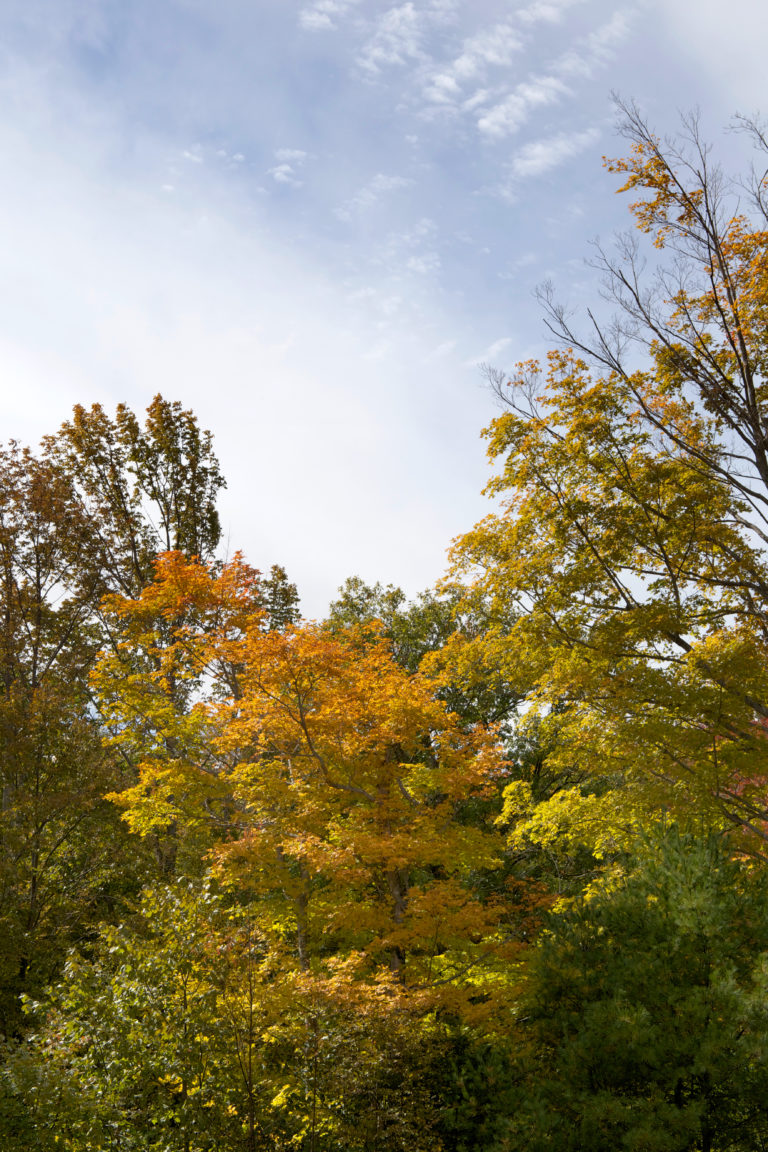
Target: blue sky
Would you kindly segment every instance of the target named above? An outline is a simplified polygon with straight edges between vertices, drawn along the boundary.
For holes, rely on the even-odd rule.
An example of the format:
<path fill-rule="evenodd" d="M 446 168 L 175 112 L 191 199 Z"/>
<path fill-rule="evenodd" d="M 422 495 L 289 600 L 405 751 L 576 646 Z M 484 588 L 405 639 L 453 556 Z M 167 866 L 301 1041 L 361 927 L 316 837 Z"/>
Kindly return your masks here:
<path fill-rule="evenodd" d="M 487 471 L 479 431 L 495 413 L 477 365 L 486 360 L 501 367 L 542 352 L 547 343 L 533 288 L 550 277 L 561 297 L 579 304 L 596 290 L 584 260 L 591 238 L 607 238 L 628 219 L 600 157 L 619 153 L 609 92 L 637 99 L 661 132 L 674 130 L 678 111 L 700 105 L 705 128 L 729 155 L 739 153 L 739 138 L 719 135 L 733 112 L 762 110 L 767 19 L 758 0 L 721 3 L 685 0 L 216 0 L 5 0 L 0 10 L 0 144 L 4 158 L 0 197 L 0 354 L 3 434 L 34 442 L 66 418 L 74 402 L 144 407 L 157 390 L 192 407 L 214 434 L 229 485 L 222 508 L 231 549 L 242 548 L 256 565 L 283 563 L 298 582 L 308 614 L 321 614 L 338 584 L 349 574 L 399 583 L 413 593 L 441 576 L 447 544 L 488 510 L 480 493 Z"/>

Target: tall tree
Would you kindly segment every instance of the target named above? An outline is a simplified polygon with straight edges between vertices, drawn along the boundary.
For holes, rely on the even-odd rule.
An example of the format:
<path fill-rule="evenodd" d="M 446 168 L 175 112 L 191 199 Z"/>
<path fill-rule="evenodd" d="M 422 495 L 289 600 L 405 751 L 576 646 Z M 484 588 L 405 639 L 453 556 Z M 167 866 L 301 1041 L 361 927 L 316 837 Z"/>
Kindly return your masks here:
<path fill-rule="evenodd" d="M 368 585 L 358 577 L 351 577 L 339 589 L 339 596 L 330 605 L 328 623 L 332 629 L 380 625 L 384 636 L 391 642 L 394 659 L 411 672 L 421 671 L 433 680 L 438 695 L 450 710 L 470 725 L 478 723 L 505 727 L 511 720 L 521 695 L 516 686 L 498 674 L 496 663 L 489 655 L 486 639 L 491 623 L 490 607 L 477 596 L 471 603 L 462 584 L 447 584 L 435 591 L 427 590 L 410 603 L 401 589 L 394 586 Z M 371 636 L 378 639 L 379 631 L 374 626 Z"/>
<path fill-rule="evenodd" d="M 144 426 L 125 404 L 118 405 L 114 420 L 97 404 L 88 409 L 76 405 L 72 420 L 64 423 L 58 433 L 44 440 L 45 456 L 67 471 L 91 529 L 88 547 L 80 553 L 77 579 L 97 597 L 113 590 L 134 595 L 154 579 L 153 561 L 159 552 L 174 549 L 208 562 L 213 559 L 222 534 L 215 500 L 224 483 L 209 432 L 201 430 L 193 413 L 157 394 L 149 406 Z"/>
<path fill-rule="evenodd" d="M 764 336 L 768 294 L 764 179 L 754 184 L 751 216 L 739 187 L 712 164 L 694 121 L 687 123 L 684 141 L 661 143 L 630 108 L 624 125 L 634 147 L 629 158 L 611 164 L 642 197 L 632 208 L 641 231 L 650 234 L 662 257 L 655 281 L 646 286 L 636 246 L 626 240 L 617 259 L 600 255 L 621 315 L 611 329 L 597 327 L 595 341 L 578 340 L 563 311 L 552 306 L 552 322 L 573 348 L 551 353 L 547 365 L 521 364 L 511 378 L 492 373 L 497 392 L 509 409 L 489 428 L 490 456 L 501 465 L 489 488 L 503 506 L 462 539 L 454 553 L 458 568 L 474 575 L 476 591 L 516 623 L 494 650 L 511 681 L 527 675 L 532 692 L 529 716 L 545 718 L 559 708 L 559 735 L 552 765 L 585 771 L 596 783 L 558 794 L 537 816 L 546 834 L 569 826 L 603 852 L 627 840 L 648 806 L 687 810 L 693 801 L 699 818 L 741 829 L 751 850 L 764 853 L 768 835 L 766 719 L 768 715 L 768 571 L 765 554 L 766 524 Z M 529 812 L 531 795 L 517 785 L 509 814 Z M 638 367 L 638 347 L 645 350 L 645 367 Z"/>
<path fill-rule="evenodd" d="M 223 483 L 209 433 L 200 430 L 193 414 L 159 396 L 152 400 L 144 426 L 124 404 L 112 421 L 98 405 L 87 411 L 79 407 L 57 435 L 46 438 L 40 455 L 11 444 L 0 453 L 0 543 L 2 631 L 0 654 L 0 777 L 2 784 L 0 827 L 0 1032 L 9 1035 L 20 1030 L 19 993 L 36 991 L 57 972 L 69 943 L 91 930 L 93 921 L 113 908 L 122 888 L 140 882 L 142 851 L 122 856 L 128 831 L 103 795 L 132 781 L 133 765 L 104 746 L 87 676 L 100 649 L 112 643 L 100 606 L 104 593 L 118 589 L 138 591 L 153 579 L 155 553 L 170 544 L 211 560 L 221 534 L 214 502 Z M 277 568 L 265 585 L 283 617 L 295 611 L 295 589 Z M 126 869 L 122 875 L 113 865 L 121 858 Z"/>
<path fill-rule="evenodd" d="M 2 631 L 0 635 L 0 781 L 3 789 L 0 816 L 0 1033 L 13 1036 L 20 1026 L 18 995 L 23 990 L 37 990 L 54 975 L 67 945 L 81 934 L 96 905 L 119 887 L 119 879 L 109 880 L 109 861 L 121 836 L 102 797 L 118 781 L 91 715 L 86 677 L 98 648 L 88 605 L 69 591 L 77 581 L 74 557 L 88 539 L 89 528 L 65 472 L 12 444 L 0 454 L 0 564 L 2 568 Z"/>

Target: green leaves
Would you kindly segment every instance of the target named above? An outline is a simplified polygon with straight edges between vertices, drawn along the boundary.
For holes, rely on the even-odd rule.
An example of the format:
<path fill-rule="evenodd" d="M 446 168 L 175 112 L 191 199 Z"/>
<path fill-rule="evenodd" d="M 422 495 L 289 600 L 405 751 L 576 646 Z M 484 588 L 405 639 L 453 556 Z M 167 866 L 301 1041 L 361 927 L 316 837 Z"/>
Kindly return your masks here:
<path fill-rule="evenodd" d="M 519 1009 L 532 1056 L 503 1148 L 557 1148 L 599 1152 L 622 1148 L 649 1148 L 680 1152 L 694 1148 L 753 1149 L 768 1135 L 764 1104 L 768 1081 L 766 982 L 768 975 L 768 893 L 764 872 L 730 860 L 720 841 L 686 836 L 673 829 L 650 836 L 636 854 L 627 876 L 551 918 L 548 930 L 530 958 Z"/>

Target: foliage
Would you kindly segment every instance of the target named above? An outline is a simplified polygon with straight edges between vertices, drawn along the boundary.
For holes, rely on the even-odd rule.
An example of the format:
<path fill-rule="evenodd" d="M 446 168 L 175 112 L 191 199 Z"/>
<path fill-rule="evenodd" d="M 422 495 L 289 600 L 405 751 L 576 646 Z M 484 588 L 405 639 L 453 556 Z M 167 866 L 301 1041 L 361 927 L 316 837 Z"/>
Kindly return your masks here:
<path fill-rule="evenodd" d="M 265 576 L 238 555 L 221 562 L 216 498 L 224 483 L 209 435 L 183 406 L 155 397 L 143 425 L 129 409 L 80 408 L 37 455 L 12 444 L 0 453 L 0 1025 L 6 1044 L 0 1075 L 0 1134 L 8 1150 L 248 1152 L 512 1152 L 516 1149 L 746 1150 L 765 1144 L 768 800 L 768 415 L 765 406 L 767 179 L 755 177 L 749 199 L 713 165 L 692 119 L 682 144 L 658 141 L 632 106 L 624 109 L 631 154 L 608 165 L 639 198 L 631 210 L 656 249 L 654 275 L 646 279 L 636 243 L 597 256 L 619 317 L 582 338 L 547 293 L 549 322 L 566 346 L 490 380 L 505 409 L 488 430 L 496 511 L 455 544 L 450 578 L 409 603 L 400 588 L 347 580 L 324 623 L 301 622 L 296 589 L 278 565 Z M 761 127 L 750 125 L 757 149 L 768 150 Z M 661 817 L 673 829 L 643 836 Z M 540 938 L 543 910 L 557 904 Z"/>
<path fill-rule="evenodd" d="M 159 396 L 152 400 L 144 426 L 124 404 L 112 421 L 98 405 L 87 411 L 78 407 L 71 422 L 45 441 L 39 455 L 12 443 L 0 452 L 0 570 L 2 574 L 2 627 L 0 659 L 0 1034 L 11 1037 L 23 1031 L 18 998 L 22 991 L 35 995 L 58 973 L 68 946 L 87 937 L 100 917 L 113 915 L 124 897 L 140 887 L 151 859 L 136 839 L 133 843 L 104 794 L 132 783 L 135 767 L 129 756 L 106 746 L 87 677 L 98 653 L 114 643 L 100 605 L 104 592 L 122 587 L 138 591 L 153 579 L 156 550 L 170 544 L 212 559 L 220 535 L 214 500 L 223 483 L 209 433 L 201 431 L 193 414 Z M 277 566 L 260 585 L 273 628 L 296 617 L 296 589 Z"/>
<path fill-rule="evenodd" d="M 144 428 L 127 405 L 121 404 L 112 420 L 97 403 L 88 410 L 76 405 L 72 420 L 64 424 L 57 435 L 44 440 L 45 456 L 70 477 L 77 501 L 89 525 L 88 543 L 79 551 L 77 576 L 81 584 L 89 585 L 100 596 L 111 590 L 135 594 L 152 581 L 156 553 L 173 549 L 212 561 L 221 535 L 216 503 L 217 494 L 225 484 L 213 451 L 211 433 L 200 430 L 193 413 L 157 395 L 148 408 Z"/>
<path fill-rule="evenodd" d="M 10 1038 L 21 1029 L 18 999 L 21 990 L 38 991 L 55 975 L 68 945 L 85 931 L 89 907 L 102 907 L 115 896 L 124 880 L 109 875 L 109 867 L 125 838 L 103 796 L 118 781 L 91 714 L 85 676 L 99 646 L 87 603 L 74 594 L 76 556 L 89 532 L 66 473 L 13 444 L 0 453 L 0 567 L 2 583 L 2 623 L 0 627 L 0 906 L 0 1034 Z"/>
<path fill-rule="evenodd" d="M 768 1084 L 767 1010 L 768 952 L 768 895 L 765 872 L 731 859 L 720 841 L 683 835 L 673 828 L 646 838 L 626 878 L 557 913 L 531 956 L 519 1004 L 525 1048 L 518 1062 L 519 1086 L 499 1150 L 559 1148 L 566 1152 L 612 1152 L 619 1148 L 679 1152 L 761 1148 L 768 1134 L 764 1103 Z"/>
<path fill-rule="evenodd" d="M 613 332 L 598 328 L 595 346 L 551 352 L 547 365 L 521 364 L 510 381 L 496 373 L 495 386 L 510 408 L 488 430 L 490 456 L 501 465 L 488 490 L 502 499 L 502 507 L 463 538 L 453 554 L 458 570 L 474 578 L 473 592 L 514 624 L 503 638 L 492 627 L 487 640 L 511 682 L 526 674 L 531 688 L 529 718 L 560 712 L 553 766 L 599 777 L 599 786 L 554 796 L 537 816 L 544 836 L 579 825 L 586 844 L 601 854 L 627 843 L 649 811 L 695 809 L 704 826 L 738 827 L 753 852 L 768 839 L 765 798 L 766 763 L 768 580 L 764 554 L 765 462 L 763 391 L 764 274 L 763 189 L 757 187 L 753 221 L 742 215 L 722 176 L 708 167 L 707 155 L 692 124 L 689 154 L 663 147 L 631 109 L 626 127 L 636 144 L 631 157 L 613 166 L 648 197 L 634 206 L 640 227 L 676 259 L 646 292 L 634 248 L 624 246 L 624 262 L 602 261 L 624 315 Z M 646 344 L 650 366 L 641 371 L 621 354 L 629 339 Z M 530 798 L 518 790 L 507 811 L 524 816 Z M 576 344 L 563 311 L 552 306 L 553 322 Z"/>
<path fill-rule="evenodd" d="M 73 957 L 51 999 L 47 1028 L 9 1062 L 5 1074 L 21 1137 L 43 1148 L 61 1147 L 77 1152 L 109 1148 L 202 1152 L 311 1146 L 319 1151 L 368 1152 L 384 1143 L 394 1152 L 424 1152 L 441 1147 L 435 1132 L 437 1104 L 430 1091 L 430 1069 L 438 1067 L 445 1045 L 440 1035 L 421 1034 L 410 1014 L 387 997 L 375 1002 L 349 1002 L 332 989 L 285 977 L 286 956 L 268 945 L 254 920 L 254 909 L 229 904 L 209 885 L 184 884 L 146 890 L 136 914 L 122 925 L 105 929 L 91 959 Z"/>
<path fill-rule="evenodd" d="M 9 1071 L 33 1115 L 35 1132 L 77 1152 L 113 1146 L 128 1149 L 189 1149 L 256 1148 L 271 1125 L 270 1100 L 275 1095 L 274 1078 L 265 1067 L 274 1041 L 261 1038 L 279 1011 L 279 1002 L 269 984 L 269 970 L 278 960 L 267 953 L 244 912 L 227 908 L 208 888 L 181 885 L 146 891 L 136 915 L 124 924 L 103 930 L 95 955 L 87 962 L 73 955 L 54 994 L 49 1024 L 35 1054 L 67 1087 L 57 1108 L 45 1096 L 39 1103 L 12 1060 Z"/>
<path fill-rule="evenodd" d="M 456 819 L 461 806 L 496 789 L 505 767 L 493 730 L 459 724 L 423 678 L 410 674 L 393 660 L 388 643 L 353 629 L 345 633 L 310 624 L 280 632 L 266 628 L 253 572 L 237 558 L 218 573 L 171 553 L 159 561 L 156 583 L 135 600 L 112 600 L 110 607 L 130 649 L 144 653 L 145 665 L 127 676 L 119 654 L 103 656 L 92 680 L 116 743 L 140 760 L 140 781 L 117 798 L 131 827 L 145 836 L 172 824 L 195 843 L 207 835 L 220 874 L 258 898 L 265 932 L 291 946 L 298 968 L 336 978 L 392 981 L 425 1004 L 486 1003 L 499 979 L 499 962 L 513 945 L 517 929 L 503 900 L 484 900 L 473 888 L 473 876 L 498 865 L 498 837 L 491 823 Z M 178 708 L 179 696 L 189 699 L 200 694 L 191 708 Z M 157 630 L 163 633 L 162 648 L 154 647 Z"/>
<path fill-rule="evenodd" d="M 401 589 L 393 586 L 367 585 L 358 577 L 352 577 L 341 586 L 338 599 L 331 603 L 328 622 L 332 630 L 381 624 L 384 636 L 391 642 L 394 659 L 411 672 L 421 671 L 434 681 L 439 697 L 451 711 L 468 724 L 494 725 L 505 731 L 522 696 L 516 685 L 501 676 L 488 650 L 486 639 L 490 624 L 488 606 L 476 597 L 470 602 L 462 585 L 447 583 L 437 592 L 425 591 L 410 603 Z M 375 626 L 371 635 L 378 636 Z"/>

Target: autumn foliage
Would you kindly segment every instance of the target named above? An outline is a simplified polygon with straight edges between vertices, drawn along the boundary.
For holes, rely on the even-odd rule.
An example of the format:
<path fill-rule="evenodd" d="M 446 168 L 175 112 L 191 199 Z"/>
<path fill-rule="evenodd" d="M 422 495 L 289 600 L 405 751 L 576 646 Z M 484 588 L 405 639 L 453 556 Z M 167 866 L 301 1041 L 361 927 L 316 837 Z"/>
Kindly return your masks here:
<path fill-rule="evenodd" d="M 116 742 L 137 757 L 137 784 L 114 796 L 132 830 L 207 845 L 217 876 L 258 898 L 264 933 L 290 948 L 300 971 L 378 984 L 381 980 L 424 1007 L 489 1003 L 504 990 L 503 965 L 515 953 L 516 926 L 502 898 L 480 899 L 471 877 L 500 867 L 499 839 L 489 821 L 461 819 L 462 810 L 495 797 L 507 769 L 494 729 L 461 726 L 422 676 L 411 675 L 393 660 L 389 643 L 374 630 L 351 629 L 344 635 L 314 623 L 279 631 L 266 628 L 253 573 L 238 557 L 214 575 L 203 565 L 172 552 L 159 558 L 156 582 L 134 600 L 111 600 L 108 605 L 119 641 L 94 669 L 93 682 Z"/>
<path fill-rule="evenodd" d="M 349 578 L 322 621 L 301 620 L 296 589 L 277 564 L 265 575 L 237 555 L 220 560 L 216 496 L 223 484 L 210 437 L 181 405 L 154 398 L 143 425 L 127 407 L 80 409 L 36 454 L 11 443 L 0 455 L 0 780 L 0 1136 L 8 1152 L 262 1152 L 614 1152 L 618 1147 L 676 1152 L 751 1152 L 765 1145 L 768 798 L 768 419 L 766 386 L 768 181 L 758 173 L 747 188 L 717 170 L 692 118 L 677 141 L 659 141 L 632 106 L 623 109 L 629 155 L 606 164 L 630 194 L 638 232 L 656 247 L 650 278 L 634 243 L 596 252 L 616 316 L 591 312 L 585 337 L 547 291 L 542 300 L 559 345 L 543 360 L 488 373 L 503 410 L 485 432 L 492 466 L 490 515 L 454 542 L 447 579 L 410 602 L 400 589 Z M 744 123 L 760 155 L 768 151 L 761 125 Z"/>

